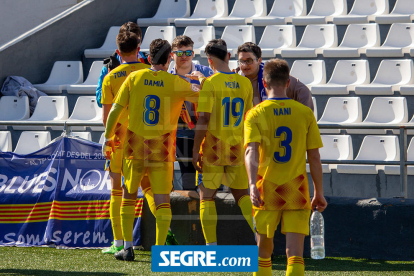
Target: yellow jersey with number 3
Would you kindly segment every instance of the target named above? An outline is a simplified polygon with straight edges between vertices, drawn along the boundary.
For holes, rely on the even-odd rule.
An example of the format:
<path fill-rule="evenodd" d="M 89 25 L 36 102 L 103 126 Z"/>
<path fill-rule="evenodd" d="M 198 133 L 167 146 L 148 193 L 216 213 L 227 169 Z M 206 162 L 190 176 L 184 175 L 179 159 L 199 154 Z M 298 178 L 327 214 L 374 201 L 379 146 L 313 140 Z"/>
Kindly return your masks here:
<path fill-rule="evenodd" d="M 271 210 L 296 209 L 310 209 L 308 181 L 306 171 L 306 151 L 310 149 L 314 149 L 323 147 L 318 127 L 312 110 L 304 105 L 289 98 L 272 98 L 262 102 L 249 111 L 244 122 L 245 127 L 244 140 L 245 146 L 250 143 L 255 142 L 260 143 L 260 157 L 258 173 L 258 182 L 257 186 L 264 200 L 264 206 L 258 209 Z"/>
<path fill-rule="evenodd" d="M 252 108 L 253 90 L 251 82 L 247 78 L 233 72 L 229 73 L 218 72 L 202 81 L 197 112 L 205 112 L 210 113 L 210 120 L 207 133 L 201 147 L 201 152 L 204 164 L 217 166 L 240 165 L 244 165 L 243 128 L 243 122 L 247 111 Z"/>
<path fill-rule="evenodd" d="M 129 114 L 128 129 L 125 140 L 124 151 L 124 159 L 136 159 L 158 161 L 171 162 L 175 162 L 175 146 L 177 126 L 178 121 L 184 101 L 197 102 L 199 89 L 188 82 L 179 76 L 170 74 L 164 71 L 154 71 L 151 69 L 143 69 L 130 74 L 121 87 L 115 102 L 120 105 L 129 109 Z"/>

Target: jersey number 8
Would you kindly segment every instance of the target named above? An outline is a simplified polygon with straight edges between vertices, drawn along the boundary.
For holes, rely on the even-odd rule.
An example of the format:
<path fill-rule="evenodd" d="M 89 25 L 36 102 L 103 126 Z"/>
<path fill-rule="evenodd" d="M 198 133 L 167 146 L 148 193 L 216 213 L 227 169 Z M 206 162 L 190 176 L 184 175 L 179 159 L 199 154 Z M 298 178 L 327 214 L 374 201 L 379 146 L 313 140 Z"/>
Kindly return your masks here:
<path fill-rule="evenodd" d="M 158 96 L 154 95 L 147 95 L 144 100 L 144 114 L 143 119 L 144 117 L 144 123 L 149 126 L 154 126 L 158 124 L 159 120 L 159 111 L 158 111 L 160 107 L 160 99 Z"/>

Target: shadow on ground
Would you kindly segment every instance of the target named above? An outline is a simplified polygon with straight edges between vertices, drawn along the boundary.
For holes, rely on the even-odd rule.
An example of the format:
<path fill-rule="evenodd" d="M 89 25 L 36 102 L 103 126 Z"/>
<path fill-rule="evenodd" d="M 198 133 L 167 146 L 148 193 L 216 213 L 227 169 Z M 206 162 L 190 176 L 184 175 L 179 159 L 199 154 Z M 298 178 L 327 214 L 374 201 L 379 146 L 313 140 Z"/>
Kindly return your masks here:
<path fill-rule="evenodd" d="M 28 275 L 32 276 L 33 275 L 38 276 L 36 275 L 59 276 L 63 275 L 68 276 L 75 276 L 73 275 L 80 276 L 118 276 L 127 275 L 129 274 L 119 273 L 97 272 L 92 272 L 94 273 L 89 272 L 65 271 L 40 270 L 32 269 L 0 269 L 0 275 Z"/>

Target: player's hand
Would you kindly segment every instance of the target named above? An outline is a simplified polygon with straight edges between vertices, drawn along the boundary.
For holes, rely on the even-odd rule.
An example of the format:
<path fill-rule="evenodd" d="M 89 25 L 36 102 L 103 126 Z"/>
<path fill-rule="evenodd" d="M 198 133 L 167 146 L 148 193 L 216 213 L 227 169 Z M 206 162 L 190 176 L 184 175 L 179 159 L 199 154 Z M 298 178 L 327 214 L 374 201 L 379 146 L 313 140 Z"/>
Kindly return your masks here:
<path fill-rule="evenodd" d="M 199 152 L 193 152 L 193 157 L 192 162 L 194 167 L 197 171 L 201 173 L 203 172 L 202 169 L 202 161 L 201 156 Z"/>
<path fill-rule="evenodd" d="M 254 206 L 259 208 L 260 207 L 264 204 L 263 199 L 262 201 L 260 193 L 256 186 L 256 184 L 250 184 L 250 197 L 251 201 Z"/>
<path fill-rule="evenodd" d="M 315 207 L 318 212 L 323 212 L 326 208 L 328 204 L 327 204 L 326 200 L 323 195 L 323 194 L 318 193 L 314 193 L 314 196 L 311 203 L 312 209 L 313 210 L 315 210 Z"/>
<path fill-rule="evenodd" d="M 198 79 L 206 77 L 200 72 L 198 71 L 194 71 L 190 74 L 186 74 L 185 77 L 193 80 L 198 80 Z"/>
<path fill-rule="evenodd" d="M 111 157 L 111 153 L 115 151 L 115 145 L 113 139 L 113 138 L 109 139 L 105 139 L 105 141 L 102 146 L 102 153 L 105 157 L 105 158 L 109 160 Z"/>

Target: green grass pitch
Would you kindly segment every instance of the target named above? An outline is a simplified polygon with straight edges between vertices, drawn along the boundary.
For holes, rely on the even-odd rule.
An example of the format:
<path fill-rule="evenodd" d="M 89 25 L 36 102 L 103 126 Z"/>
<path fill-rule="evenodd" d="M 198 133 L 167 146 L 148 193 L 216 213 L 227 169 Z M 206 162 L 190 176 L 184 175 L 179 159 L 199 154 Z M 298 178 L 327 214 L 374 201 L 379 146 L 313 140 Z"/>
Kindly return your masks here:
<path fill-rule="evenodd" d="M 184 275 L 193 276 L 204 275 L 208 276 L 247 275 L 252 275 L 252 273 L 151 273 L 151 253 L 147 251 L 135 251 L 136 255 L 136 262 L 124 262 L 115 260 L 113 256 L 100 254 L 100 250 L 58 250 L 54 248 L 30 248 L 0 247 L 0 275 L 58 275 L 71 276 L 75 275 L 88 276 L 112 276 L 135 275 Z M 347 258 L 328 258 L 321 260 L 317 260 L 305 259 L 306 269 L 305 275 L 319 275 L 323 276 L 328 275 L 348 275 L 363 276 L 379 275 L 383 276 L 388 275 L 414 275 L 414 262 L 404 262 L 382 261 Z M 273 275 L 285 276 L 286 256 L 275 257 L 273 264 Z"/>

